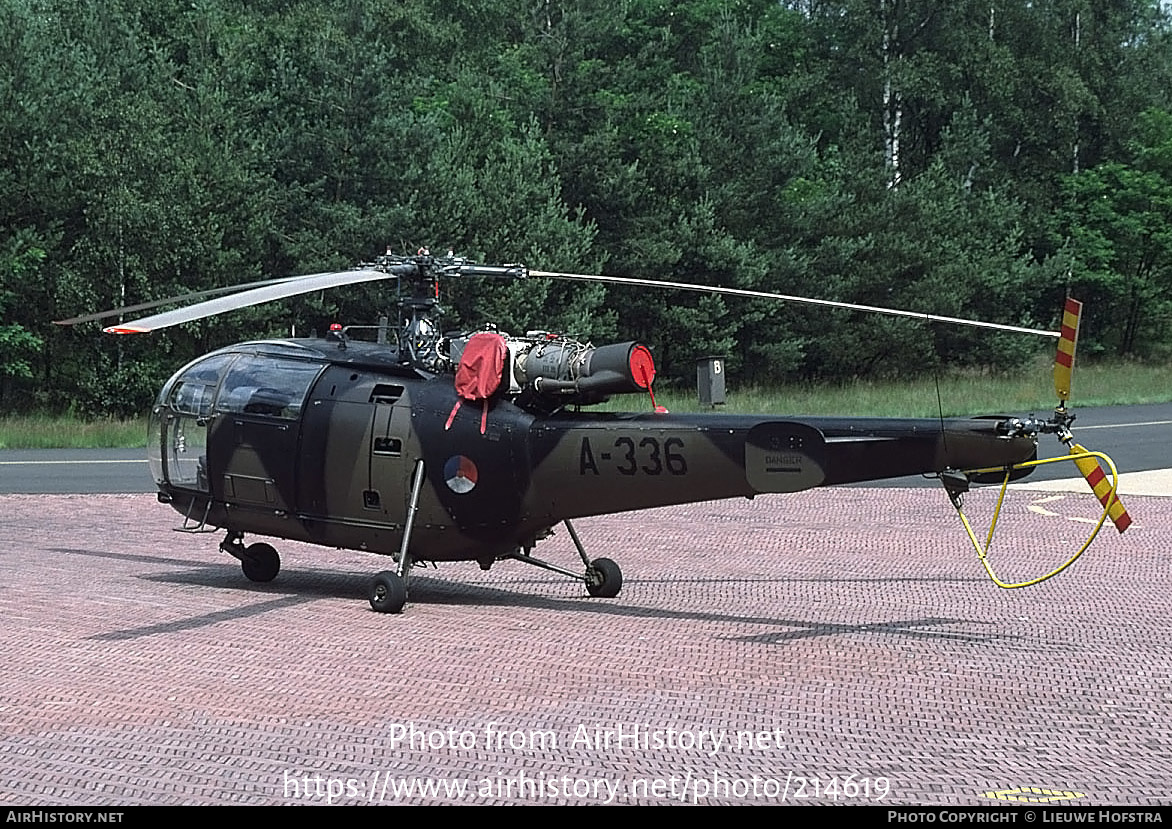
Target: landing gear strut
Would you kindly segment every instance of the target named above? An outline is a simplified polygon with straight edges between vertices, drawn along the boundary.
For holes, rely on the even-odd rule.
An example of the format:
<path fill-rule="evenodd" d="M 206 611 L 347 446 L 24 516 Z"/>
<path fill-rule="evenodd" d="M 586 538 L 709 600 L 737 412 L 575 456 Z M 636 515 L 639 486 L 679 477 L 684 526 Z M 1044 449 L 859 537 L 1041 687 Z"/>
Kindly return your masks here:
<path fill-rule="evenodd" d="M 403 537 L 396 560 L 397 564 L 395 570 L 389 570 L 378 573 L 371 581 L 368 592 L 368 597 L 371 608 L 377 612 L 388 613 L 401 613 L 407 601 L 407 574 L 411 565 L 411 560 L 408 549 L 424 477 L 424 463 L 422 459 L 416 462 L 413 485 L 410 500 L 408 505 Z"/>
<path fill-rule="evenodd" d="M 509 557 L 571 578 L 583 582 L 590 596 L 598 598 L 613 598 L 620 592 L 623 581 L 621 570 L 615 562 L 608 558 L 590 559 L 576 531 L 567 518 L 564 523 L 571 539 L 586 569 L 582 575 L 535 558 L 527 553 L 516 552 Z"/>

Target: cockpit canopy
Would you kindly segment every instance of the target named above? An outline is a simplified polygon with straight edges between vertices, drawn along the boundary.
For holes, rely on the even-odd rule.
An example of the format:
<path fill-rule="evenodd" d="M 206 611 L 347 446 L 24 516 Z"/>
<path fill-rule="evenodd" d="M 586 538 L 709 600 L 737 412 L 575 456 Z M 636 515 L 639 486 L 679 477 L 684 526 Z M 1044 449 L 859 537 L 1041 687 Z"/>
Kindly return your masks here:
<path fill-rule="evenodd" d="M 192 487 L 206 491 L 206 445 L 209 420 L 215 414 L 250 415 L 268 419 L 291 420 L 299 418 L 310 388 L 324 367 L 326 361 L 252 352 L 227 351 L 214 353 L 190 363 L 174 375 L 163 387 L 152 411 L 149 438 L 149 460 L 156 482 Z"/>
<path fill-rule="evenodd" d="M 157 404 L 178 413 L 205 417 L 215 412 L 256 414 L 287 419 L 297 419 L 310 387 L 323 367 L 321 363 L 266 355 L 222 353 L 208 356 L 185 367 L 163 388 Z"/>

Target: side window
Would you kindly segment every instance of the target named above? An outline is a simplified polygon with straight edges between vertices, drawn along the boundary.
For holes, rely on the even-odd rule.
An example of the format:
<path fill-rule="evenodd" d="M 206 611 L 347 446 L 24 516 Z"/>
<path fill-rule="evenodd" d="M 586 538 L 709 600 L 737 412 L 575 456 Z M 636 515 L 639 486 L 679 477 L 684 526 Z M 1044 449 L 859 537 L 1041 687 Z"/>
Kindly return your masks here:
<path fill-rule="evenodd" d="M 321 364 L 280 358 L 243 355 L 233 364 L 222 384 L 215 405 L 216 411 L 259 415 L 292 420 L 299 416 L 308 390 L 322 369 Z"/>
<path fill-rule="evenodd" d="M 170 393 L 167 404 L 173 411 L 203 417 L 210 413 L 215 392 L 218 384 L 236 355 L 229 354 L 216 356 L 202 361 L 190 367 L 176 382 Z"/>

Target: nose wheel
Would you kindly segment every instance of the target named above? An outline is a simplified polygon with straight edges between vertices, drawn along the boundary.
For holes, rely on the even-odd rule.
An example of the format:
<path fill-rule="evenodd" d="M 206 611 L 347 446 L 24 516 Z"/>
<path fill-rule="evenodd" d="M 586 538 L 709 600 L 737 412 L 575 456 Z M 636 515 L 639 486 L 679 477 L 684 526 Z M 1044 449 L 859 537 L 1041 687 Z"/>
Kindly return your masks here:
<path fill-rule="evenodd" d="M 280 558 L 275 548 L 268 544 L 261 542 L 252 544 L 245 547 L 242 541 L 242 533 L 230 532 L 220 545 L 221 549 L 240 561 L 243 574 L 251 581 L 261 583 L 272 581 L 278 575 L 280 568 Z"/>
<path fill-rule="evenodd" d="M 256 582 L 268 582 L 273 580 L 279 572 L 280 566 L 280 559 L 276 549 L 266 543 L 254 543 L 246 548 L 241 562 L 243 573 L 250 580 Z"/>

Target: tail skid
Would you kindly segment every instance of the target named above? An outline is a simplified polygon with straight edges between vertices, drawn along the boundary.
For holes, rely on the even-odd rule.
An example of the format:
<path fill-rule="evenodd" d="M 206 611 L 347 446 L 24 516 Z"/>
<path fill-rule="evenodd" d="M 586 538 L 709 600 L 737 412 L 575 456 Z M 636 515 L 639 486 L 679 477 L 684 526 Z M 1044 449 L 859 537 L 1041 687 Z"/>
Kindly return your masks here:
<path fill-rule="evenodd" d="M 1132 522 L 1117 497 L 1118 473 L 1113 460 L 1104 453 L 1086 450 L 1074 443 L 1069 455 L 1028 461 L 1009 466 L 967 470 L 942 477 L 947 493 L 983 566 L 993 582 L 999 587 L 1009 589 L 1029 587 L 1051 579 L 1074 564 L 1091 545 L 1110 516 L 1121 534 Z M 1073 555 L 1057 568 L 1039 577 L 1019 582 L 1007 582 L 998 577 L 989 560 L 988 555 L 1001 513 L 1008 485 L 1015 471 L 1029 470 L 1042 465 L 1067 461 L 1075 463 L 1085 478 L 1098 477 L 1100 482 L 1091 485 L 1104 507 L 1089 536 Z M 999 472 L 1004 476 L 984 544 L 979 541 L 970 522 L 963 509 L 963 494 L 968 491 L 968 480 L 974 476 Z M 1100 462 L 1105 463 L 1110 471 L 1110 484 Z"/>

